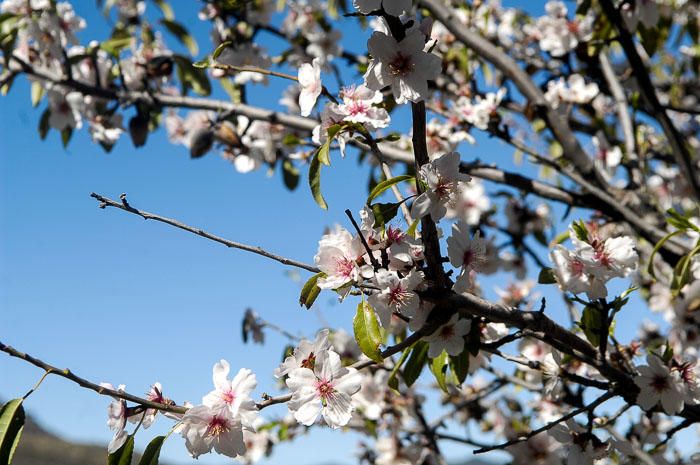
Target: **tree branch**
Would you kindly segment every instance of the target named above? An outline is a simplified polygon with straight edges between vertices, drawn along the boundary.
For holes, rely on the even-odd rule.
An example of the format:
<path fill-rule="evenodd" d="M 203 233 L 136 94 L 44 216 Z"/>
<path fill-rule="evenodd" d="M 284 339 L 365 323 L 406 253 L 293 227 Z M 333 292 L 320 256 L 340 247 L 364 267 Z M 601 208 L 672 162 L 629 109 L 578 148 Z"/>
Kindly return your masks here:
<path fill-rule="evenodd" d="M 95 193 L 89 195 L 100 202 L 100 208 L 113 207 L 140 216 L 146 220 L 152 220 L 164 223 L 208 239 L 222 244 L 230 248 L 234 248 L 257 254 L 286 265 L 295 267 L 315 273 L 320 271 L 317 267 L 271 253 L 262 248 L 232 241 L 225 239 L 207 232 L 201 229 L 189 226 L 176 220 L 133 208 L 126 200 L 126 196 L 123 193 L 121 197 L 122 202 L 118 202 Z"/>

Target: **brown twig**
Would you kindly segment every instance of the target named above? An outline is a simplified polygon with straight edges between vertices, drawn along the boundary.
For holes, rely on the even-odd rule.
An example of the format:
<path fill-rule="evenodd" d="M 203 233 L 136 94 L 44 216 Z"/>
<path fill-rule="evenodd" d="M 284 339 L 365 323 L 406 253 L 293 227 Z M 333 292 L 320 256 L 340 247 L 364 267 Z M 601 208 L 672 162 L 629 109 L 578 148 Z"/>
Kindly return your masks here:
<path fill-rule="evenodd" d="M 257 254 L 286 265 L 303 269 L 317 274 L 320 270 L 317 267 L 271 253 L 262 248 L 232 241 L 225 239 L 207 232 L 201 229 L 189 226 L 176 220 L 133 208 L 126 200 L 126 198 L 123 194 L 122 202 L 117 202 L 101 195 L 94 193 L 89 195 L 100 202 L 100 208 L 113 207 L 140 216 L 144 219 L 158 221 L 222 244 L 230 248 L 234 248 Z"/>

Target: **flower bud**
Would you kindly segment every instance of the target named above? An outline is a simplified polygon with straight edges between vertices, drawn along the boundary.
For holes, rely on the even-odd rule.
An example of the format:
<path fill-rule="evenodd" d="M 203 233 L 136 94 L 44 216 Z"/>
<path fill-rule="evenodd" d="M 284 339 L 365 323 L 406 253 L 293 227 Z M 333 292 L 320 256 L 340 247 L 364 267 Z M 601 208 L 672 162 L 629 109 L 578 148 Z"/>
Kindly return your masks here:
<path fill-rule="evenodd" d="M 199 158 L 205 155 L 212 147 L 214 140 L 214 132 L 208 128 L 196 130 L 192 136 L 190 144 L 190 154 L 192 158 Z"/>
<path fill-rule="evenodd" d="M 129 132 L 133 143 L 135 147 L 139 147 L 143 146 L 146 142 L 148 134 L 148 120 L 147 116 L 139 113 L 130 119 L 129 124 Z"/>

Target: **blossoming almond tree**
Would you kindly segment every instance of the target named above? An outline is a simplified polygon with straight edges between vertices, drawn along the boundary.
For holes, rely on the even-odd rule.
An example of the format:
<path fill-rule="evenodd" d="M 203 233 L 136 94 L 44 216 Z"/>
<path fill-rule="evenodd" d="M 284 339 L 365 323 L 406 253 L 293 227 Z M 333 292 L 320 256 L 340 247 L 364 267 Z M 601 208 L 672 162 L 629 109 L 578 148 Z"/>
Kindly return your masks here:
<path fill-rule="evenodd" d="M 163 125 L 172 144 L 186 146 L 193 159 L 217 153 L 243 174 L 263 167 L 281 172 L 285 185 L 293 191 L 305 171 L 311 196 L 321 208 L 328 209 L 321 185 L 322 170 L 344 169 L 331 163 L 336 154 L 355 156 L 371 171 L 369 189 L 345 200 L 347 221 L 321 235 L 313 265 L 211 234 L 203 229 L 136 208 L 123 194 L 119 200 L 92 193 L 101 208 L 119 209 L 309 272 L 298 302 L 311 309 L 321 293 L 334 294 L 357 309 L 346 317 L 354 335 L 329 327 L 299 337 L 250 310 L 243 317 L 244 338 L 264 344 L 266 331 L 277 331 L 294 340 L 279 367 L 234 366 L 221 359 L 213 368 L 214 388 L 196 405 L 167 398 L 158 382 L 142 397 L 105 383 L 95 383 L 0 342 L 1 351 L 44 370 L 44 377 L 54 374 L 113 399 L 107 408 L 107 425 L 115 434 L 108 447 L 109 463 L 127 464 L 154 421 L 171 422 L 171 434 L 150 440 L 141 463 L 156 464 L 163 441 L 180 436 L 192 457 L 215 452 L 250 464 L 308 430 L 326 427 L 363 434 L 359 460 L 374 464 L 445 464 L 442 444 L 453 441 L 476 454 L 505 450 L 516 464 L 686 464 L 699 445 L 675 440 L 700 425 L 700 390 L 697 362 L 700 352 L 700 207 L 699 6 L 691 0 L 591 0 L 542 2 L 534 16 L 496 1 L 406 0 L 202 1 L 199 19 L 210 25 L 212 42 L 202 52 L 166 0 L 105 2 L 105 13 L 116 22 L 110 39 L 80 45 L 77 34 L 88 26 L 70 3 L 47 0 L 1 0 L 0 5 L 0 89 L 7 94 L 19 78 L 31 81 L 31 104 L 44 108 L 37 125 L 41 139 L 57 130 L 65 146 L 81 128 L 108 153 L 116 143 L 148 148 L 149 135 Z M 33 390 L 0 409 L 0 463 L 10 463 L 21 436 L 25 403 Z M 260 107 L 245 91 L 273 80 L 288 81 L 279 103 L 286 111 Z M 503 153 L 479 153 L 479 137 L 496 138 L 512 149 L 523 170 L 507 171 Z M 279 395 L 257 392 L 257 377 L 272 372 L 279 381 Z M 367 42 L 338 40 L 351 22 L 366 28 Z M 622 312 L 641 325 L 636 337 L 616 327 Z M 663 326 L 644 322 L 643 302 L 663 316 Z M 440 398 L 437 412 L 424 407 L 426 395 Z M 219 86 L 229 99 L 211 98 L 213 86 Z M 559 306 L 569 314 L 568 322 L 556 317 Z M 410 130 L 400 125 L 410 109 Z M 279 51 L 265 37 L 284 43 Z M 537 299 L 544 292 L 562 299 Z"/>

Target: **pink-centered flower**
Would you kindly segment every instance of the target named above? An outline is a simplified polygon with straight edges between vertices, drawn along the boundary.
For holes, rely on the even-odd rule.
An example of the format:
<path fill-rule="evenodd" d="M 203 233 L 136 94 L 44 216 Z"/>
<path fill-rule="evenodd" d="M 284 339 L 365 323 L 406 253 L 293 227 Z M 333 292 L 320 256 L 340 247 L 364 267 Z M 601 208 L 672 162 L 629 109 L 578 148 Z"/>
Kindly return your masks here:
<path fill-rule="evenodd" d="M 313 368 L 297 368 L 289 373 L 286 383 L 292 393 L 292 398 L 288 404 L 289 409 L 299 423 L 308 426 L 312 425 L 320 414 L 331 428 L 338 428 L 344 426 L 349 422 L 353 412 L 352 396 L 358 392 L 361 386 L 361 376 L 356 369 L 342 366 L 340 356 L 334 351 L 328 350 L 318 355 Z"/>
<path fill-rule="evenodd" d="M 231 457 L 237 457 L 246 453 L 246 448 L 243 436 L 243 428 L 239 419 L 235 418 L 230 409 L 225 407 L 212 408 L 206 405 L 201 405 L 188 409 L 183 418 L 180 432 L 184 439 L 187 449 L 193 458 L 197 458 L 201 455 L 213 451 Z"/>
<path fill-rule="evenodd" d="M 252 429 L 258 412 L 256 405 L 250 395 L 257 385 L 256 376 L 248 369 L 242 368 L 232 380 L 227 379 L 230 371 L 230 364 L 225 360 L 221 360 L 214 365 L 213 370 L 213 380 L 215 389 L 202 398 L 202 403 L 213 410 L 228 409 L 231 413 L 244 427 Z"/>

